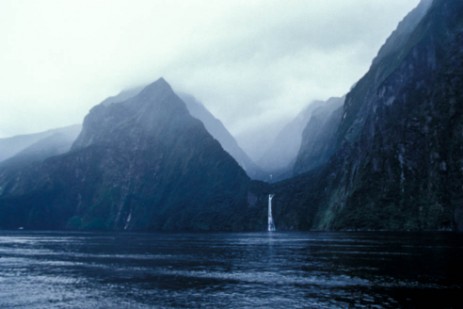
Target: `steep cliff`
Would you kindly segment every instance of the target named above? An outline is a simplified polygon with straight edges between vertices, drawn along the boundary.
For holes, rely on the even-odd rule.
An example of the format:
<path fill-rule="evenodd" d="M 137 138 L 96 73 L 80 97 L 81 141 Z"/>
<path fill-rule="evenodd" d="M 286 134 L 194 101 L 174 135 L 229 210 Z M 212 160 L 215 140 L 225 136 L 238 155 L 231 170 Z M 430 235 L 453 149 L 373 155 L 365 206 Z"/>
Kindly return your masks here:
<path fill-rule="evenodd" d="M 455 0 L 435 0 L 431 5 L 430 1 L 424 1 L 400 23 L 397 29 L 382 47 L 368 72 L 355 86 L 347 96 L 335 138 L 334 155 L 328 164 L 290 181 L 280 184 L 276 191 L 280 193 L 284 206 L 281 214 L 294 213 L 300 216 L 299 221 L 291 222 L 286 214 L 285 225 L 289 228 L 293 226 L 320 229 L 389 229 L 396 230 L 459 229 L 463 227 L 463 61 L 463 2 Z"/>
<path fill-rule="evenodd" d="M 1 162 L 0 163 L 0 167 L 6 167 L 11 168 L 35 162 L 42 161 L 50 157 L 66 153 L 71 147 L 81 130 L 81 125 L 75 125 L 73 126 L 50 130 L 43 137 L 32 143 L 11 157 Z"/>
<path fill-rule="evenodd" d="M 324 101 L 314 101 L 310 103 L 282 128 L 259 161 L 258 164 L 269 174 L 273 175 L 273 181 L 277 181 L 282 179 L 291 177 L 294 164 L 301 145 L 303 131 L 313 112 L 318 108 L 324 104 Z"/>
<path fill-rule="evenodd" d="M 450 229 L 461 220 L 455 217 L 461 209 L 463 183 L 462 154 L 463 141 L 462 130 L 463 49 L 463 2 L 454 0 L 448 1 L 436 0 L 418 23 L 414 20 L 416 12 L 424 12 L 430 1 L 426 1 L 400 25 L 395 34 L 387 41 L 367 74 L 348 95 L 338 138 L 340 148 L 333 162 L 337 169 L 333 180 L 334 188 L 321 216 L 319 227 L 394 229 Z M 411 31 L 409 26 L 412 22 L 417 24 Z"/>

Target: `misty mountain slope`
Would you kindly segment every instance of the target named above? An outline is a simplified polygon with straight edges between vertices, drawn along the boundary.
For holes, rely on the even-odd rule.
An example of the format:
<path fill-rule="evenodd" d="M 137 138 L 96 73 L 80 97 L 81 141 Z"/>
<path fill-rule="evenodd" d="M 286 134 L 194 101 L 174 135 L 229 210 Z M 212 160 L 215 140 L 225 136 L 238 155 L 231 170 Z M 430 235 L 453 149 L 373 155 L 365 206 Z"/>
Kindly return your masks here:
<path fill-rule="evenodd" d="M 345 117 L 341 125 L 345 133 L 338 138 L 343 144 L 336 161 L 345 175 L 337 175 L 337 187 L 334 193 L 339 196 L 328 203 L 328 212 L 340 213 L 335 217 L 321 224 L 338 228 L 353 227 L 396 229 L 427 229 L 452 228 L 460 219 L 455 220 L 460 204 L 463 181 L 461 158 L 463 141 L 460 130 L 463 103 L 462 64 L 463 5 L 462 1 L 435 1 L 428 13 L 396 50 L 383 58 L 376 59 L 370 71 L 353 90 L 346 101 Z M 396 42 L 388 41 L 385 46 Z"/>
<path fill-rule="evenodd" d="M 145 88 L 135 96 L 119 104 L 101 104 L 94 107 L 85 118 L 82 131 L 69 152 L 63 155 L 51 158 L 31 168 L 9 172 L 0 172 L 0 227 L 7 228 L 22 226 L 29 228 L 125 229 L 132 230 L 237 230 L 250 229 L 260 217 L 265 220 L 263 207 L 261 216 L 253 215 L 261 210 L 255 206 L 258 198 L 252 193 L 250 180 L 236 162 L 206 130 L 201 122 L 190 115 L 185 105 L 164 80 L 160 79 Z"/>
<path fill-rule="evenodd" d="M 256 179 L 262 179 L 264 174 L 261 170 L 248 156 L 239 146 L 234 138 L 225 127 L 222 122 L 209 112 L 202 103 L 196 100 L 193 96 L 181 92 L 178 96 L 182 99 L 191 115 L 201 121 L 205 125 L 206 129 L 214 138 L 218 140 L 225 151 L 226 151 L 235 159 L 251 178 Z M 124 102 L 138 94 L 143 88 L 141 87 L 121 91 L 118 95 L 107 98 L 100 104 L 107 105 Z"/>
<path fill-rule="evenodd" d="M 360 123 L 365 122 L 364 113 L 365 106 L 361 105 L 365 100 L 362 96 L 366 97 L 370 96 L 372 91 L 377 91 L 377 89 L 403 62 L 410 52 L 416 45 L 423 35 L 424 29 L 417 32 L 417 28 L 424 17 L 427 13 L 434 0 L 421 0 L 418 6 L 407 15 L 399 24 L 397 28 L 388 38 L 383 46 L 381 47 L 370 68 L 366 75 L 357 83 L 350 93 L 351 99 L 346 101 L 346 106 L 339 136 L 351 139 L 355 138 L 358 133 L 358 129 L 362 127 Z M 352 122 L 356 122 L 355 126 Z"/>
<path fill-rule="evenodd" d="M 77 137 L 81 129 L 81 125 L 77 125 L 48 131 L 48 132 L 52 132 L 51 135 L 46 134 L 46 136 L 40 139 L 16 154 L 10 158 L 0 162 L 0 166 L 7 167 L 5 166 L 11 167 L 31 163 L 31 162 L 42 161 L 50 157 L 62 154 L 70 150 L 73 143 Z"/>
<path fill-rule="evenodd" d="M 72 130 L 72 128 L 76 127 L 81 125 L 75 125 L 77 126 L 72 126 L 54 129 L 49 130 L 42 132 L 31 134 L 21 135 L 5 138 L 0 139 L 0 162 L 12 157 L 22 151 L 29 147 L 35 143 L 52 135 L 58 133 L 62 131 Z"/>
<path fill-rule="evenodd" d="M 261 158 L 258 163 L 261 167 L 270 172 L 277 173 L 280 171 L 286 172 L 292 169 L 292 163 L 293 165 L 301 144 L 302 132 L 310 117 L 313 111 L 324 103 L 323 101 L 313 101 L 305 108 L 292 120 L 282 128 L 266 152 Z"/>
<path fill-rule="evenodd" d="M 259 165 L 269 173 L 273 175 L 273 180 L 279 180 L 291 177 L 293 174 L 294 165 L 301 147 L 301 143 L 303 139 L 303 132 L 312 116 L 316 113 L 319 114 L 318 118 L 322 117 L 325 112 L 328 113 L 341 105 L 343 99 L 337 98 L 332 98 L 326 101 L 315 101 L 311 103 L 305 108 L 279 132 L 274 141 L 265 154 L 259 161 Z"/>
<path fill-rule="evenodd" d="M 229 153 L 247 173 L 252 179 L 261 179 L 264 173 L 260 169 L 239 146 L 234 138 L 225 127 L 222 122 L 209 112 L 202 103 L 198 102 L 193 96 L 186 94 L 180 94 L 181 99 L 185 102 L 187 108 L 192 116 L 202 121 L 207 130 L 213 137 L 219 141 L 225 151 Z"/>
<path fill-rule="evenodd" d="M 410 230 L 463 229 L 463 223 L 463 73 L 463 2 L 455 0 L 435 0 L 422 19 L 417 21 L 415 12 L 426 11 L 427 1 L 422 2 L 419 7 L 402 21 L 395 32 L 382 48 L 367 74 L 361 79 L 347 96 L 341 121 L 336 136 L 336 151 L 328 165 L 304 176 L 316 180 L 312 182 L 295 181 L 282 184 L 278 189 L 283 198 L 291 202 L 290 192 L 300 192 L 306 196 L 293 207 L 308 207 L 301 215 L 312 229 L 375 229 Z"/>
<path fill-rule="evenodd" d="M 330 159 L 335 150 L 335 145 L 334 138 L 340 123 L 343 110 L 342 106 L 344 102 L 345 98 L 331 98 L 313 111 L 303 131 L 301 145 L 293 167 L 294 174 L 301 174 L 324 164 Z"/>
<path fill-rule="evenodd" d="M 128 89 L 120 91 L 121 92 L 114 96 L 111 96 L 102 101 L 100 104 L 105 106 L 116 103 L 120 103 L 125 101 L 135 96 L 140 93 L 143 89 L 145 87 L 137 87 L 129 89 Z"/>

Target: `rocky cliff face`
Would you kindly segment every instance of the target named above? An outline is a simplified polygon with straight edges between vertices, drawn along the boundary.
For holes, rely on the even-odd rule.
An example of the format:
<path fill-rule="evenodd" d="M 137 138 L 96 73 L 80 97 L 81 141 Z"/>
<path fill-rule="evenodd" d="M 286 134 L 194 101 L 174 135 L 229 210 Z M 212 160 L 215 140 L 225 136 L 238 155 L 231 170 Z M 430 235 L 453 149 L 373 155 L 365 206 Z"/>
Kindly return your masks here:
<path fill-rule="evenodd" d="M 234 160 L 206 130 L 200 121 L 190 116 L 185 105 L 175 94 L 167 83 L 162 79 L 144 88 L 135 96 L 117 104 L 101 104 L 94 107 L 85 119 L 82 131 L 69 152 L 26 169 L 0 172 L 0 226 L 4 228 L 24 227 L 29 228 L 118 229 L 139 230 L 238 230 L 249 229 L 253 224 L 256 198 L 251 192 L 249 178 Z"/>
<path fill-rule="evenodd" d="M 234 138 L 225 127 L 221 121 L 215 117 L 212 113 L 207 110 L 205 106 L 194 97 L 188 94 L 182 93 L 177 94 L 185 104 L 190 114 L 195 118 L 201 121 L 204 125 L 206 129 L 221 145 L 223 149 L 231 155 L 252 179 L 263 179 L 265 176 L 262 171 L 239 146 Z M 118 95 L 110 97 L 104 100 L 101 105 L 107 106 L 111 104 L 116 104 L 126 101 L 140 93 L 143 89 L 143 87 L 139 87 L 122 91 Z"/>
<path fill-rule="evenodd" d="M 298 224 L 291 223 L 287 214 L 287 226 L 300 226 L 321 229 L 375 229 L 416 230 L 461 228 L 463 224 L 463 92 L 463 2 L 455 0 L 436 0 L 432 3 L 425 1 L 402 22 L 380 51 L 367 74 L 361 79 L 347 96 L 335 138 L 335 152 L 329 164 L 302 177 L 283 184 L 277 190 L 297 211 L 288 206 L 282 213 L 301 214 Z M 285 191 L 300 195 L 300 199 L 295 199 Z"/>
<path fill-rule="evenodd" d="M 348 95 L 338 138 L 340 148 L 333 162 L 337 170 L 333 180 L 335 186 L 319 223 L 319 227 L 394 229 L 453 229 L 461 205 L 463 178 L 461 161 L 463 140 L 461 135 L 463 99 L 462 94 L 463 44 L 463 3 L 459 1 L 448 1 L 436 0 L 418 23 L 415 19 L 417 12 L 425 12 L 430 2 L 425 2 L 402 23 L 375 60 L 369 72 Z M 410 23 L 417 25 L 410 32 Z"/>

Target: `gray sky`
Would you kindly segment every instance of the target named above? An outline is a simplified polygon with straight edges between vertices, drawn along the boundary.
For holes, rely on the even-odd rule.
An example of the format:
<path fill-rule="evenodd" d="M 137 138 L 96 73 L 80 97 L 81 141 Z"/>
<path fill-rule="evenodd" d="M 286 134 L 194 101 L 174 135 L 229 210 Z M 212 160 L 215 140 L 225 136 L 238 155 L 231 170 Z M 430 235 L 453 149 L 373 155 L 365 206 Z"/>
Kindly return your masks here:
<path fill-rule="evenodd" d="M 33 132 L 80 122 L 92 106 L 123 89 L 145 84 L 164 76 L 174 89 L 192 94 L 205 104 L 243 144 L 249 143 L 253 134 L 261 132 L 263 127 L 273 123 L 276 130 L 283 121 L 293 116 L 311 100 L 343 95 L 367 70 L 378 49 L 403 17 L 418 4 L 419 0 L 218 0 L 211 1 L 201 0 L 131 0 L 123 1 L 81 0 L 77 1 L 13 0 L 1 0 L 0 5 L 0 37 L 2 41 L 0 52 L 0 137 Z M 269 136 L 272 130 L 264 130 Z"/>

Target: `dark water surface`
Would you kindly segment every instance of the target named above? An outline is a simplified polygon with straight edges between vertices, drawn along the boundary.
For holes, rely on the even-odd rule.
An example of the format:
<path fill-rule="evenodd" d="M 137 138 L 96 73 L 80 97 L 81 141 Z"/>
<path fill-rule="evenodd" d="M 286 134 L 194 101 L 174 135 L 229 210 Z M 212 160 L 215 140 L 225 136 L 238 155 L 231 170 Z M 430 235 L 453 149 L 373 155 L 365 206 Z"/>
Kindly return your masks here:
<path fill-rule="evenodd" d="M 398 233 L 275 233 L 172 234 L 100 233 L 4 232 L 0 233 L 0 308 L 308 308 L 463 308 L 463 236 L 447 233 L 402 234 Z"/>

